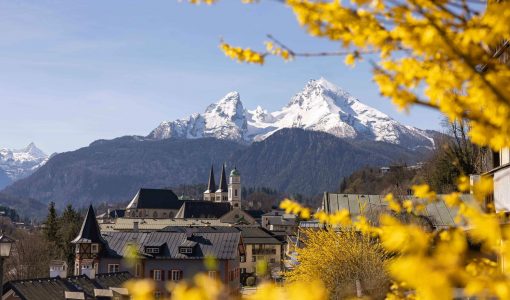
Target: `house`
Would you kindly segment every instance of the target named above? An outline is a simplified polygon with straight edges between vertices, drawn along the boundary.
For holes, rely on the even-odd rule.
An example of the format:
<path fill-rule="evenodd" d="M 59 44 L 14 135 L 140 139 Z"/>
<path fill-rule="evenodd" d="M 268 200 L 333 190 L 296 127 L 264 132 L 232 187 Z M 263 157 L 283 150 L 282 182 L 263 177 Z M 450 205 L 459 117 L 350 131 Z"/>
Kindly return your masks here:
<path fill-rule="evenodd" d="M 282 231 L 288 234 L 295 234 L 298 226 L 297 216 L 293 214 L 288 214 L 284 212 L 286 211 L 280 210 L 274 210 L 270 212 L 262 215 L 261 220 L 261 226 L 268 230 L 277 232 L 278 231 Z"/>
<path fill-rule="evenodd" d="M 487 201 L 494 204 L 495 212 L 510 211 L 510 148 L 502 148 L 499 152 L 495 152 L 493 158 L 493 168 L 489 171 L 482 176 L 492 177 L 494 186 L 493 193 Z"/>
<path fill-rule="evenodd" d="M 77 299 L 105 299 L 126 300 L 130 299 L 127 289 L 123 288 L 124 283 L 133 277 L 127 272 L 117 272 L 119 273 L 98 274 L 93 278 L 83 275 L 71 276 L 64 278 L 58 276 L 56 277 L 32 279 L 18 280 L 7 282 L 3 287 L 3 300 L 44 300 L 49 299 L 54 300 Z"/>
<path fill-rule="evenodd" d="M 191 279 L 195 274 L 203 272 L 208 273 L 212 277 L 217 278 L 233 290 L 239 289 L 240 268 L 239 268 L 240 256 L 245 254 L 239 230 L 231 227 L 168 227 L 155 231 L 114 231 L 101 233 L 92 206 L 90 206 L 79 234 L 72 242 L 76 245 L 76 256 L 75 263 L 76 275 L 100 273 L 113 273 L 121 271 L 129 272 L 138 278 L 153 278 L 157 283 L 158 288 L 155 295 L 166 295 L 165 284 L 169 281 L 178 281 L 182 279 Z M 215 270 L 207 270 L 203 262 L 207 256 L 215 257 L 219 268 Z M 132 250 L 134 246 L 137 263 L 133 266 L 126 265 L 124 259 L 127 252 Z"/>
<path fill-rule="evenodd" d="M 249 276 L 255 276 L 257 271 L 257 266 L 262 262 L 266 263 L 269 271 L 281 271 L 283 262 L 284 247 L 284 243 L 276 237 L 269 231 L 263 228 L 257 227 L 239 227 L 245 249 L 245 255 L 241 259 L 240 267 L 241 269 L 241 276 L 244 280 Z"/>

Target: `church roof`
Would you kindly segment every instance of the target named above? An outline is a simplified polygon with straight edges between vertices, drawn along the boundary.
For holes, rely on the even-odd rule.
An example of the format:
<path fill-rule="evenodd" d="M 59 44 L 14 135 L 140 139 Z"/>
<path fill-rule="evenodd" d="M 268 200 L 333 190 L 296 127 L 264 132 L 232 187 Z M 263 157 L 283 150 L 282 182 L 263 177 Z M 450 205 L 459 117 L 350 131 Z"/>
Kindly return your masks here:
<path fill-rule="evenodd" d="M 220 180 L 220 184 L 218 188 L 217 192 L 228 192 L 227 177 L 226 179 L 225 169 L 225 165 L 222 165 L 222 168 Z"/>
<path fill-rule="evenodd" d="M 78 235 L 71 243 L 101 243 L 105 244 L 107 242 L 102 238 L 99 226 L 97 222 L 94 210 L 91 204 L 90 205 L 80 231 Z"/>
<path fill-rule="evenodd" d="M 189 200 L 184 203 L 181 208 L 176 214 L 175 218 L 189 218 L 212 219 L 218 219 L 229 212 L 231 209 L 230 203 L 226 202 L 215 202 L 207 201 Z"/>
<path fill-rule="evenodd" d="M 214 193 L 216 190 L 216 186 L 214 176 L 214 170 L 212 164 L 211 166 L 210 173 L 209 177 L 208 186 L 207 190 L 204 192 L 209 193 Z"/>
<path fill-rule="evenodd" d="M 142 209 L 179 209 L 183 203 L 172 190 L 166 189 L 155 189 L 141 188 L 135 196 L 128 205 L 126 209 L 135 209 L 133 208 Z"/>

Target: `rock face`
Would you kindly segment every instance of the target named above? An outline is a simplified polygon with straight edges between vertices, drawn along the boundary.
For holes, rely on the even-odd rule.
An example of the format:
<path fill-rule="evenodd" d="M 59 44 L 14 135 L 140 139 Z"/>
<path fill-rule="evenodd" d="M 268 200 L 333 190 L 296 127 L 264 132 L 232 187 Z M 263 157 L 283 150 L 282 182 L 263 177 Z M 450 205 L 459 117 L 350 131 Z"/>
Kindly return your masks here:
<path fill-rule="evenodd" d="M 28 146 L 22 149 L 12 149 L 0 148 L 0 189 L 10 183 L 25 177 L 31 174 L 48 160 L 48 156 L 33 143 L 30 143 Z"/>
<path fill-rule="evenodd" d="M 278 131 L 285 128 L 297 128 L 328 133 L 340 138 L 375 141 L 380 141 L 400 145 L 411 149 L 421 147 L 434 148 L 434 140 L 428 132 L 410 126 L 406 126 L 394 120 L 387 115 L 363 103 L 343 89 L 322 78 L 309 81 L 303 89 L 291 98 L 290 102 L 280 110 L 270 113 L 259 106 L 254 110 L 245 110 L 241 102 L 239 93 L 231 92 L 218 102 L 209 106 L 203 114 L 196 113 L 186 119 L 163 122 L 149 134 L 149 138 L 157 139 L 174 138 L 193 138 L 210 137 L 245 142 L 261 141 Z"/>

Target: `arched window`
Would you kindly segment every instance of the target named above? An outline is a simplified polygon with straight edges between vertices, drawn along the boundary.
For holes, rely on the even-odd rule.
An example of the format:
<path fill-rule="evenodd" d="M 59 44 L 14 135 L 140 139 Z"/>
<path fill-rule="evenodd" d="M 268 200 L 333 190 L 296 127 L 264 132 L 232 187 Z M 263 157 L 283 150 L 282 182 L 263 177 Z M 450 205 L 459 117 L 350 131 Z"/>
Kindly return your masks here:
<path fill-rule="evenodd" d="M 157 218 L 158 216 L 158 215 L 156 211 L 154 211 L 153 216 L 153 218 Z"/>

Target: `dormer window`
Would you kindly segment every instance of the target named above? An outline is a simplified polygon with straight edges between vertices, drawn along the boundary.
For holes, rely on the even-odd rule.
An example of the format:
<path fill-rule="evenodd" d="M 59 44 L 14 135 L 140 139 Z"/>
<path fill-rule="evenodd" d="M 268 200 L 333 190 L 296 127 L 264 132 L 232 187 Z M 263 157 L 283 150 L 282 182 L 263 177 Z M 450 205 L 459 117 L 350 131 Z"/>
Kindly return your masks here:
<path fill-rule="evenodd" d="M 191 247 L 179 247 L 179 253 L 184 254 L 192 254 L 193 250 L 193 248 Z"/>
<path fill-rule="evenodd" d="M 99 252 L 99 245 L 94 243 L 91 246 L 91 253 L 94 253 L 95 254 Z"/>
<path fill-rule="evenodd" d="M 145 252 L 148 254 L 159 254 L 160 252 L 160 248 L 158 247 L 146 247 Z"/>

